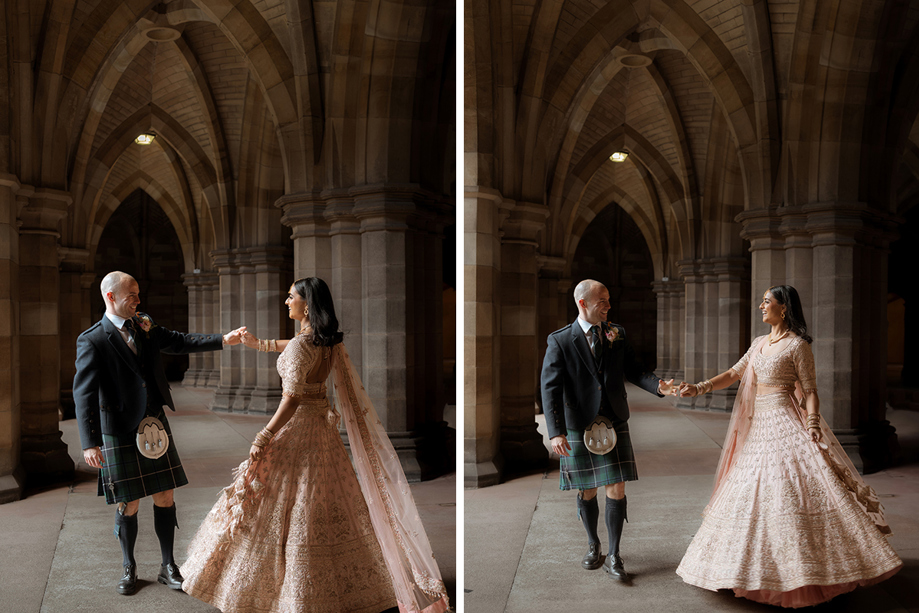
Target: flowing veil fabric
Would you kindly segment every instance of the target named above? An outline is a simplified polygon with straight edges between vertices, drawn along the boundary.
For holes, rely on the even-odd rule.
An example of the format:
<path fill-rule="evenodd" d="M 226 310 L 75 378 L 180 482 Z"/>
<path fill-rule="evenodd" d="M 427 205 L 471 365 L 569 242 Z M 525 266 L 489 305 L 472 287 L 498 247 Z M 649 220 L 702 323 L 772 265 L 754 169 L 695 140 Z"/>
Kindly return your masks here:
<path fill-rule="evenodd" d="M 332 350 L 332 371 L 335 390 L 335 403 L 345 422 L 355 467 L 385 561 L 392 577 L 395 594 L 401 612 L 438 613 L 449 610 L 449 602 L 447 592 L 398 457 L 354 368 L 343 344 L 339 343 Z"/>
<path fill-rule="evenodd" d="M 817 445 L 835 474 L 845 485 L 848 492 L 868 515 L 883 534 L 890 535 L 891 531 L 884 517 L 883 508 L 875 491 L 867 485 L 845 452 L 821 414 L 820 424 L 822 439 Z M 757 380 L 753 367 L 754 359 L 750 358 L 742 377 L 716 473 L 714 489 L 709 504 L 715 500 L 724 479 L 736 461 L 736 456 L 743 447 L 751 424 L 756 394 Z M 806 411 L 798 401 L 798 397 L 804 397 L 800 382 L 796 382 L 795 390 L 789 394 L 791 402 L 786 409 L 793 422 L 803 430 L 806 430 Z M 759 355 L 768 338 L 764 337 L 754 349 L 753 356 Z"/>

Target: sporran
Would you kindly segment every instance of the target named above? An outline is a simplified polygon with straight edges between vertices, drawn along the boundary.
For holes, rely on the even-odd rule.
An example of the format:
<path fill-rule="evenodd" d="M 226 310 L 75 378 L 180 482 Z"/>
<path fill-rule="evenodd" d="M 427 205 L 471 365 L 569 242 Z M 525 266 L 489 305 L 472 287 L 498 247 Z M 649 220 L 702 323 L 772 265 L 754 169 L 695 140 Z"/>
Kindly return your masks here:
<path fill-rule="evenodd" d="M 169 447 L 169 437 L 162 423 L 156 418 L 148 416 L 141 421 L 138 427 L 136 441 L 139 452 L 145 457 L 151 459 L 157 459 L 164 455 Z"/>
<path fill-rule="evenodd" d="M 596 455 L 604 455 L 608 453 L 615 447 L 617 440 L 617 436 L 612 423 L 608 418 L 599 415 L 594 421 L 584 432 L 584 443 L 587 449 L 592 453 Z"/>

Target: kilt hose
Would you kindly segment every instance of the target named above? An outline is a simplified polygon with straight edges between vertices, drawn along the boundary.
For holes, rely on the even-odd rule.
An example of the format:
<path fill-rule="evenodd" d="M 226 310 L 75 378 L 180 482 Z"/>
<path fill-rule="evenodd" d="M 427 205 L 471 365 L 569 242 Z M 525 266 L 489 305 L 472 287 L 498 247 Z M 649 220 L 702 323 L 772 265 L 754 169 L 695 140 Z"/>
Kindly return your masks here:
<path fill-rule="evenodd" d="M 597 455 L 590 452 L 584 444 L 582 431 L 567 430 L 567 438 L 571 448 L 569 456 L 561 456 L 560 461 L 560 490 L 585 490 L 621 482 L 638 480 L 638 474 L 627 422 L 613 423 L 617 436 L 616 446 L 606 455 Z"/>
<path fill-rule="evenodd" d="M 137 431 L 115 435 L 103 433 L 103 442 L 102 451 L 105 463 L 99 471 L 98 486 L 98 496 L 105 496 L 107 504 L 132 501 L 157 493 L 174 489 L 187 484 L 188 480 L 176 449 L 170 426 L 166 418 L 163 408 L 150 405 L 147 409 L 146 415 L 160 419 L 169 438 L 169 448 L 163 456 L 154 460 L 145 457 L 138 450 L 136 441 Z"/>

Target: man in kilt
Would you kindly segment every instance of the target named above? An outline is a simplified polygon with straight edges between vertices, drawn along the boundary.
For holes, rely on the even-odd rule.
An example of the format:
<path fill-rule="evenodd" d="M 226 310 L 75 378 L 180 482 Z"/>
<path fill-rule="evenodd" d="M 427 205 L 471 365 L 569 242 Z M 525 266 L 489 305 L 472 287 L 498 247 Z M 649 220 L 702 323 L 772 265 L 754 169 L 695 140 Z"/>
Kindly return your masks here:
<path fill-rule="evenodd" d="M 159 353 L 180 354 L 216 350 L 239 343 L 243 327 L 224 336 L 179 333 L 157 326 L 146 314 L 138 313 L 139 285 L 129 274 L 116 271 L 107 274 L 100 285 L 106 308 L 105 316 L 77 338 L 76 369 L 73 390 L 84 458 L 89 466 L 99 469 L 98 492 L 109 504 L 118 504 L 114 531 L 122 548 L 124 572 L 116 590 L 121 594 L 132 594 L 136 588 L 136 567 L 134 547 L 138 531 L 137 514 L 141 497 L 152 496 L 154 503 L 154 527 L 161 547 L 162 561 L 158 582 L 179 590 L 183 580 L 173 558 L 174 531 L 177 526 L 173 490 L 188 483 L 164 411 L 164 405 L 176 411 Z"/>
<path fill-rule="evenodd" d="M 603 284 L 593 280 L 584 280 L 576 286 L 574 293 L 579 315 L 575 322 L 549 335 L 541 376 L 543 410 L 553 450 L 560 456 L 560 490 L 576 489 L 578 514 L 588 534 L 588 550 L 582 561 L 582 568 L 593 571 L 601 566 L 613 577 L 626 583 L 629 579 L 618 551 L 624 522 L 627 518 L 625 482 L 639 479 L 628 428 L 629 410 L 624 383 L 626 379 L 649 392 L 661 396 L 674 394 L 673 380 L 663 381 L 652 373 L 644 372 L 621 326 L 605 322 L 610 307 L 609 292 Z M 612 450 L 602 455 L 592 453 L 584 443 L 584 432 L 599 416 L 607 418 L 612 424 L 617 441 Z M 606 498 L 605 517 L 609 541 L 609 550 L 605 562 L 601 562 L 601 550 L 598 532 L 599 507 L 596 488 L 605 487 Z"/>

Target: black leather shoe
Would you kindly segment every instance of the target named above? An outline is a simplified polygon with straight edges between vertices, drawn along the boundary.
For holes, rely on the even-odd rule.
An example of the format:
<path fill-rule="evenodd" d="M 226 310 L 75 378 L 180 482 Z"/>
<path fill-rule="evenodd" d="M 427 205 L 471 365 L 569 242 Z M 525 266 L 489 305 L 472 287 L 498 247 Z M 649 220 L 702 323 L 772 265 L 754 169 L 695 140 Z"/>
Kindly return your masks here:
<path fill-rule="evenodd" d="M 179 571 L 179 568 L 174 564 L 161 565 L 161 570 L 157 579 L 159 583 L 164 584 L 175 590 L 182 590 L 182 584 L 184 580 Z"/>
<path fill-rule="evenodd" d="M 136 589 L 136 565 L 132 564 L 124 565 L 124 574 L 117 587 L 118 593 L 124 595 L 130 595 L 134 593 Z"/>
<path fill-rule="evenodd" d="M 601 560 L 600 543 L 590 543 L 587 552 L 582 560 L 582 567 L 587 570 L 593 570 L 598 569 L 601 565 Z"/>
<path fill-rule="evenodd" d="M 625 571 L 623 562 L 620 556 L 618 555 L 608 555 L 603 564 L 603 568 L 611 577 L 623 582 L 629 582 L 630 578 L 626 571 Z"/>

